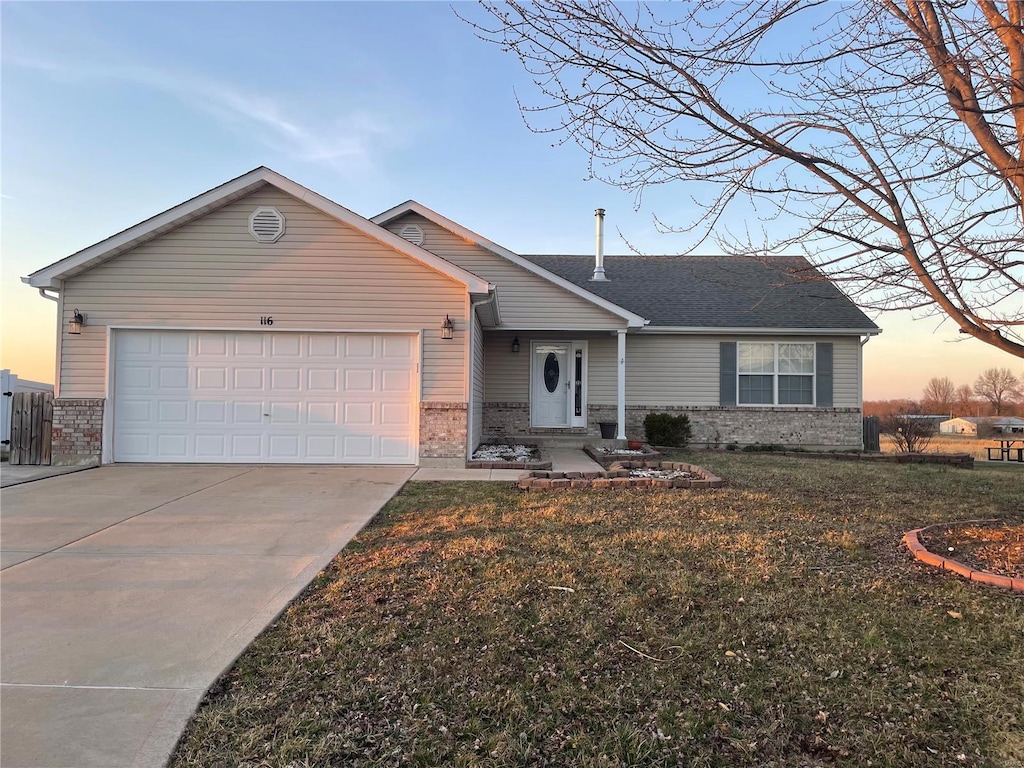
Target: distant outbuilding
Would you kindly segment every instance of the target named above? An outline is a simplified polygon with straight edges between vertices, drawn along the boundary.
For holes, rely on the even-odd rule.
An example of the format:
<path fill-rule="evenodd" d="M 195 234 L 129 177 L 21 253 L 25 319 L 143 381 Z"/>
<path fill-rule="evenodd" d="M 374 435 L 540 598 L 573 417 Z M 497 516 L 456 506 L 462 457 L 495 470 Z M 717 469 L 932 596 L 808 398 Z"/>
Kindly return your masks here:
<path fill-rule="evenodd" d="M 983 434 L 988 431 L 994 434 L 1024 434 L 1024 419 L 1016 417 L 956 417 L 942 422 L 939 426 L 940 434 L 947 434 L 977 436 L 980 429 Z"/>

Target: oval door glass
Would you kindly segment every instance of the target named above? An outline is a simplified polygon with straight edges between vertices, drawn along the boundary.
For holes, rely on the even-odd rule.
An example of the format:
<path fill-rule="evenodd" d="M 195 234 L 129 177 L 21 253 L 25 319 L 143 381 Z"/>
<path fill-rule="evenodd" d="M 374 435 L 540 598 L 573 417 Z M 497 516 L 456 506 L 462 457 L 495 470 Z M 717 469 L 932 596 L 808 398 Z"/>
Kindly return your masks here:
<path fill-rule="evenodd" d="M 554 393 L 558 385 L 560 372 L 558 360 L 554 353 L 548 353 L 544 363 L 543 373 L 545 387 L 549 393 Z"/>

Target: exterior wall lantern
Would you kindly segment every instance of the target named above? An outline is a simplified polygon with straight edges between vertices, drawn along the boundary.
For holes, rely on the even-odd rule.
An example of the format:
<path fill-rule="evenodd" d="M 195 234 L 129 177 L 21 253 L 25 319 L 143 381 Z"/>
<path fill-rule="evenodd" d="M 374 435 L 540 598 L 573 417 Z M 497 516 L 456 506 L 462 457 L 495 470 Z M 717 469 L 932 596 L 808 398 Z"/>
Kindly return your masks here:
<path fill-rule="evenodd" d="M 446 317 L 441 327 L 441 338 L 445 340 L 449 340 L 453 338 L 453 331 L 454 327 L 450 318 L 446 313 Z"/>
<path fill-rule="evenodd" d="M 71 335 L 81 335 L 81 328 L 86 324 L 84 315 L 76 308 L 72 318 L 68 324 L 68 333 Z"/>
<path fill-rule="evenodd" d="M 520 342 L 517 335 L 512 341 L 511 348 L 512 353 L 519 353 L 520 349 Z"/>

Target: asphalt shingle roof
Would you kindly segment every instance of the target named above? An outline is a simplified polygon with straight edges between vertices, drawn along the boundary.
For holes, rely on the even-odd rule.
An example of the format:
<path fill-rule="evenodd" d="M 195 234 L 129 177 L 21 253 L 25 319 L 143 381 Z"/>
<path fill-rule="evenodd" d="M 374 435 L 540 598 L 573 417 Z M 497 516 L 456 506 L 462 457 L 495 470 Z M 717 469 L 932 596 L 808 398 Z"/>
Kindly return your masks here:
<path fill-rule="evenodd" d="M 801 257 L 774 257 L 767 259 L 727 256 L 605 256 L 606 283 L 591 281 L 595 257 L 579 255 L 523 255 L 524 258 L 603 298 L 650 320 L 652 326 L 728 328 L 750 327 L 866 330 L 878 328 L 856 305 Z"/>

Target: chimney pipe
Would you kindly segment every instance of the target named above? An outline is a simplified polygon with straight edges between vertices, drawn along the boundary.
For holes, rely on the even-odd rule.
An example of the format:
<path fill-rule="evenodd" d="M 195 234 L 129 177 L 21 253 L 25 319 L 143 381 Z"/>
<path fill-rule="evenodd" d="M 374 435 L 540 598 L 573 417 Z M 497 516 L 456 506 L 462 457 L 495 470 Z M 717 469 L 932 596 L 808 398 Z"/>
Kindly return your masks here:
<path fill-rule="evenodd" d="M 594 272 L 591 281 L 607 281 L 604 268 L 604 221 L 605 211 L 602 207 L 595 210 L 596 228 L 596 258 Z"/>

